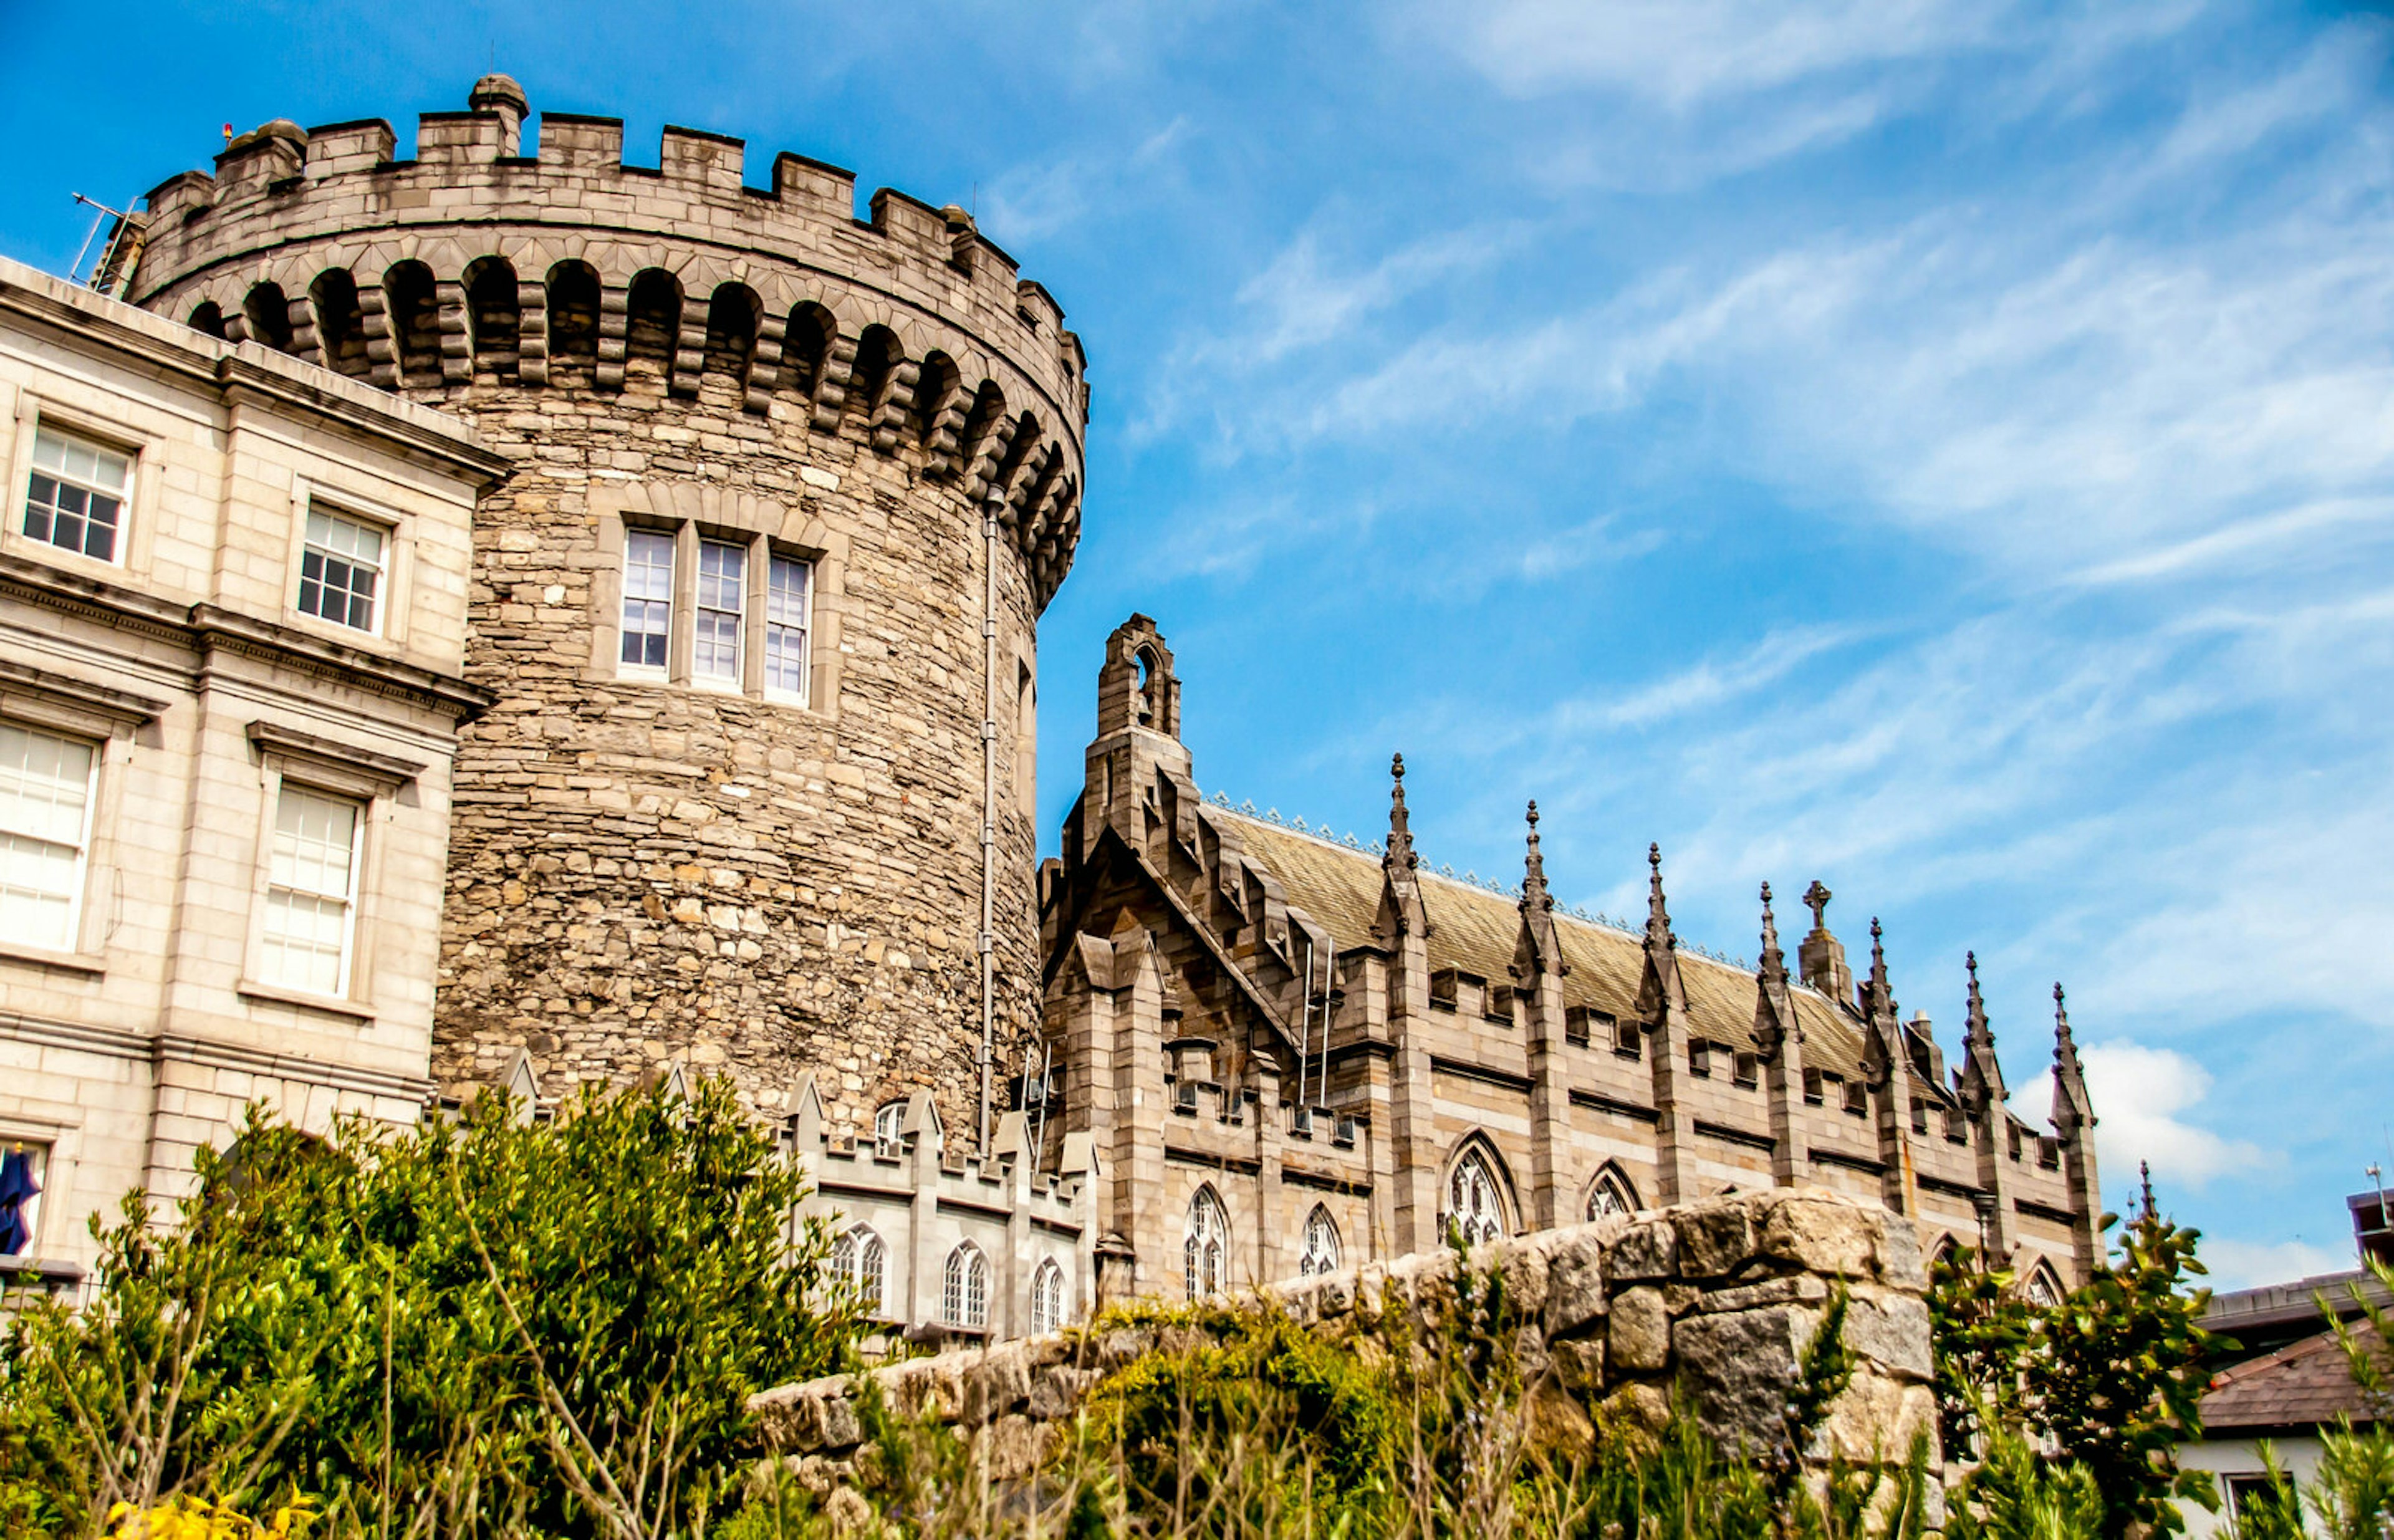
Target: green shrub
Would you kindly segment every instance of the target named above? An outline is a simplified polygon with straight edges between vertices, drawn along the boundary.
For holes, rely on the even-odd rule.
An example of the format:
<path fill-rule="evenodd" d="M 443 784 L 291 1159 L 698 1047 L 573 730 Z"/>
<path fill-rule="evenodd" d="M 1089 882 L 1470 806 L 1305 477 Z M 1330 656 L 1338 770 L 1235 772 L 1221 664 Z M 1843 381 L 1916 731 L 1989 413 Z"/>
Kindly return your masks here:
<path fill-rule="evenodd" d="M 717 1082 L 686 1100 L 659 1092 L 583 1094 L 552 1123 L 523 1126 L 497 1098 L 402 1134 L 351 1121 L 320 1141 L 254 1112 L 231 1153 L 201 1156 L 199 1191 L 174 1228 L 156 1228 L 138 1193 L 112 1227 L 93 1223 L 102 1249 L 98 1295 L 81 1312 L 38 1304 L 18 1316 L 0 1351 L 0 1520 L 13 1534 L 84 1533 L 117 1501 L 146 1507 L 186 1492 L 248 1507 L 303 1492 L 322 1502 L 323 1532 L 454 1536 L 687 1533 L 731 1494 L 749 1393 L 837 1367 L 854 1336 L 849 1321 L 814 1301 L 825 1238 L 789 1223 L 803 1187 Z"/>

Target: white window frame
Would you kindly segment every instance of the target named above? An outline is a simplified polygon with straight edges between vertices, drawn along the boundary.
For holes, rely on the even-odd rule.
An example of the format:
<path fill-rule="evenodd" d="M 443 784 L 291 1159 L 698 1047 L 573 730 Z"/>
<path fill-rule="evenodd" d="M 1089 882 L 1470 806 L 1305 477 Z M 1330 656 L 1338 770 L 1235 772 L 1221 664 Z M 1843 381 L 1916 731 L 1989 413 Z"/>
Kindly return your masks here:
<path fill-rule="evenodd" d="M 1503 1188 L 1486 1151 L 1474 1144 L 1458 1156 L 1442 1187 L 1440 1209 L 1441 1233 L 1459 1225 L 1467 1246 L 1503 1239 L 1509 1231 L 1509 1219 L 1505 1207 Z"/>
<path fill-rule="evenodd" d="M 0 720 L 0 727 L 26 733 L 30 739 L 44 739 L 82 749 L 87 757 L 84 773 L 82 808 L 74 840 L 70 844 L 27 831 L 0 827 L 0 840 L 20 837 L 33 844 L 55 847 L 65 845 L 73 851 L 72 884 L 68 892 L 66 915 L 55 945 L 47 939 L 10 937 L 9 941 L 43 952 L 72 954 L 79 951 L 87 897 L 91 882 L 96 813 L 99 794 L 99 770 L 109 746 L 105 741 L 11 717 Z"/>
<path fill-rule="evenodd" d="M 385 842 L 380 836 L 401 788 L 416 779 L 428 767 L 259 719 L 249 724 L 248 735 L 260 758 L 260 790 L 251 910 L 244 966 L 236 992 L 249 998 L 327 1012 L 363 1025 L 375 1018 L 371 996 L 375 967 L 372 941 Z M 286 783 L 301 791 L 357 804 L 359 812 L 351 866 L 349 903 L 339 991 L 331 994 L 268 979 L 265 972 L 270 891 L 273 883 L 274 848 L 281 799 Z"/>
<path fill-rule="evenodd" d="M 1064 1298 L 1062 1268 L 1052 1257 L 1042 1260 L 1034 1271 L 1031 1286 L 1029 1332 L 1033 1336 L 1059 1331 L 1064 1323 Z"/>
<path fill-rule="evenodd" d="M 623 546 L 621 591 L 617 602 L 616 668 L 625 678 L 664 680 L 669 678 L 673 667 L 676 630 L 675 595 L 679 573 L 678 544 L 671 532 L 639 525 L 626 525 Z M 644 607 L 644 628 L 638 634 L 644 638 L 654 634 L 645 628 L 645 609 L 661 601 L 648 593 L 634 596 L 629 580 L 635 542 L 642 538 L 662 542 L 665 552 L 664 610 L 664 661 L 658 664 L 626 661 L 623 655 L 624 638 L 632 634 L 627 625 L 630 605 L 637 602 Z M 646 563 L 643 570 L 654 570 Z"/>
<path fill-rule="evenodd" d="M 1335 1224 L 1324 1205 L 1317 1204 L 1309 1214 L 1302 1232 L 1299 1273 L 1301 1277 L 1332 1273 L 1339 1270 L 1343 1258 L 1343 1244 Z"/>
<path fill-rule="evenodd" d="M 262 834 L 270 848 L 266 903 L 260 914 L 257 980 L 271 988 L 342 1000 L 351 996 L 357 955 L 358 925 L 367 824 L 373 814 L 373 800 L 285 776 L 277 779 L 272 820 Z M 351 813 L 344 892 L 336 895 L 278 881 L 273 870 L 282 861 L 283 811 L 294 796 L 344 808 Z M 341 906 L 341 932 L 335 981 L 330 989 L 275 974 L 268 963 L 276 947 L 274 933 L 275 899 L 278 893 L 293 893 L 319 902 L 336 898 Z"/>
<path fill-rule="evenodd" d="M 843 1232 L 835 1242 L 829 1265 L 836 1283 L 853 1289 L 853 1296 L 863 1314 L 879 1319 L 887 1314 L 888 1248 L 873 1228 L 861 1223 Z"/>
<path fill-rule="evenodd" d="M 771 535 L 633 510 L 612 521 L 614 564 L 610 585 L 594 585 L 593 677 L 730 694 L 810 711 L 822 697 L 813 684 L 825 661 L 818 597 L 824 582 L 827 553 L 784 543 Z M 665 604 L 664 665 L 625 660 L 630 607 Z M 633 552 L 642 539 L 670 542 L 665 597 L 633 593 Z M 701 668 L 700 620 L 705 616 L 732 616 L 731 671 Z M 799 678 L 795 690 L 774 678 L 775 639 L 791 632 L 796 635 Z M 794 617 L 776 596 L 775 575 L 792 566 L 803 571 L 805 587 Z M 736 552 L 741 571 L 728 590 L 706 571 L 711 551 Z"/>
<path fill-rule="evenodd" d="M 894 1159 L 902 1153 L 905 1114 L 909 1104 L 904 1099 L 885 1103 L 875 1111 L 874 1121 L 873 1139 L 875 1155 Z"/>
<path fill-rule="evenodd" d="M 381 638 L 388 629 L 399 533 L 392 524 L 310 496 L 295 508 L 299 523 L 299 559 L 296 564 L 290 604 L 295 613 L 352 635 Z M 377 560 L 371 566 L 375 577 L 375 592 L 368 599 L 370 624 L 363 625 L 304 608 L 308 559 L 312 553 L 326 561 L 342 561 L 354 571 L 360 564 L 355 555 L 338 552 L 316 541 L 314 524 L 320 517 L 330 524 L 374 536 L 378 543 Z M 330 588 L 318 577 L 320 597 Z M 339 591 L 354 601 L 354 589 L 344 588 Z"/>
<path fill-rule="evenodd" d="M 81 560 L 125 568 L 132 532 L 134 506 L 139 480 L 140 455 L 138 449 L 65 424 L 39 411 L 33 417 L 25 453 L 25 473 L 18 484 L 19 495 L 7 524 L 13 536 L 51 555 L 70 555 Z M 97 494 L 117 498 L 117 518 L 108 557 L 92 556 L 80 546 L 70 547 L 59 546 L 50 537 L 34 535 L 26 529 L 26 518 L 33 500 L 33 478 L 38 475 Z M 45 435 L 60 441 L 68 446 L 123 459 L 126 464 L 122 490 L 112 492 L 39 466 L 40 441 Z"/>
<path fill-rule="evenodd" d="M 961 1243 L 949 1253 L 943 1270 L 942 1316 L 948 1325 L 968 1329 L 986 1329 L 988 1319 L 989 1268 L 986 1256 L 975 1243 L 968 1240 Z"/>
<path fill-rule="evenodd" d="M 1201 1187 L 1191 1199 L 1184 1219 L 1184 1278 L 1189 1300 L 1195 1301 L 1225 1292 L 1230 1284 L 1230 1239 L 1227 1208 L 1210 1184 Z"/>
<path fill-rule="evenodd" d="M 766 546 L 762 612 L 758 627 L 758 649 L 766 698 L 803 707 L 810 704 L 812 673 L 813 606 L 819 566 L 815 560 Z M 773 678 L 775 632 L 796 632 L 799 674 L 797 689 L 792 691 Z M 784 566 L 796 566 L 806 574 L 796 620 L 776 619 L 775 609 L 782 597 L 774 579 Z"/>
<path fill-rule="evenodd" d="M 691 638 L 690 681 L 698 688 L 731 692 L 743 691 L 747 662 L 755 652 L 748 635 L 756 609 L 749 590 L 755 579 L 756 541 L 726 540 L 702 534 L 696 542 L 696 560 L 688 621 Z M 729 672 L 701 665 L 701 652 L 715 646 L 712 637 L 701 636 L 702 622 L 712 631 L 714 617 L 730 617 L 730 652 Z M 718 557 L 736 563 L 737 570 L 727 577 L 709 571 L 710 560 Z M 721 600 L 727 591 L 732 603 L 728 609 Z M 708 601 L 712 585 L 716 602 Z"/>

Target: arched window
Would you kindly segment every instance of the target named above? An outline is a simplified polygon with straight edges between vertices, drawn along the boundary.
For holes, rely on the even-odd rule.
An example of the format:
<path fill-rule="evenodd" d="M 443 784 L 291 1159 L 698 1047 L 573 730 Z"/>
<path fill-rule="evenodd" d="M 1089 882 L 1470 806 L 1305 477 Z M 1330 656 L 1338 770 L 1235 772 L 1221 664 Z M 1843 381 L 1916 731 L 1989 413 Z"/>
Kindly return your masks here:
<path fill-rule="evenodd" d="M 903 1129 L 907 1102 L 901 1099 L 884 1104 L 875 1112 L 874 1125 L 874 1140 L 876 1154 L 895 1156 L 901 1152 Z"/>
<path fill-rule="evenodd" d="M 1468 1150 L 1456 1163 L 1448 1179 L 1442 1218 L 1445 1227 L 1458 1228 L 1467 1245 L 1502 1239 L 1507 1231 L 1498 1181 L 1484 1150 L 1477 1147 Z"/>
<path fill-rule="evenodd" d="M 973 1328 L 985 1327 L 987 1320 L 988 1266 L 985 1257 L 972 1242 L 965 1242 L 950 1253 L 945 1265 L 943 1296 L 944 1316 L 949 1324 Z"/>
<path fill-rule="evenodd" d="M 1184 1235 L 1184 1260 L 1188 1298 L 1194 1300 L 1223 1292 L 1228 1279 L 1229 1229 L 1226 1211 L 1211 1186 L 1201 1188 L 1192 1199 L 1188 1211 Z"/>
<path fill-rule="evenodd" d="M 2058 1278 L 2048 1263 L 2040 1261 L 2026 1275 L 2019 1287 L 2020 1296 L 2030 1304 L 2041 1309 L 2049 1309 L 2060 1304 L 2064 1292 Z"/>
<path fill-rule="evenodd" d="M 933 349 L 921 362 L 914 396 L 913 430 L 916 443 L 934 449 L 934 436 L 958 388 L 960 376 L 957 367 L 945 353 Z"/>
<path fill-rule="evenodd" d="M 1059 1330 L 1064 1323 L 1064 1283 L 1062 1270 L 1052 1258 L 1043 1261 L 1034 1273 L 1031 1289 L 1031 1312 L 1030 1330 L 1032 1335 L 1042 1335 Z"/>
<path fill-rule="evenodd" d="M 829 1267 L 834 1283 L 853 1287 L 859 1310 L 866 1316 L 882 1316 L 886 1295 L 887 1248 L 881 1238 L 870 1227 L 859 1226 L 841 1234 L 834 1243 Z"/>
<path fill-rule="evenodd" d="M 848 406 L 861 416 L 865 431 L 870 432 L 889 392 L 896 364 L 904 356 L 895 335 L 886 327 L 875 325 L 865 328 L 859 337 L 853 369 L 854 385 Z"/>
<path fill-rule="evenodd" d="M 1617 1165 L 1608 1162 L 1599 1171 L 1590 1190 L 1586 1206 L 1586 1217 L 1591 1220 L 1611 1216 L 1624 1216 L 1636 1213 L 1639 1206 L 1634 1188 Z"/>
<path fill-rule="evenodd" d="M 1309 1216 L 1304 1228 L 1299 1263 L 1299 1276 L 1314 1276 L 1336 1271 L 1341 1264 L 1341 1246 L 1336 1226 L 1323 1206 L 1317 1205 Z"/>
<path fill-rule="evenodd" d="M 792 309 L 786 321 L 781 382 L 795 395 L 807 401 L 815 398 L 830 346 L 836 329 L 830 312 L 819 304 L 802 301 Z"/>

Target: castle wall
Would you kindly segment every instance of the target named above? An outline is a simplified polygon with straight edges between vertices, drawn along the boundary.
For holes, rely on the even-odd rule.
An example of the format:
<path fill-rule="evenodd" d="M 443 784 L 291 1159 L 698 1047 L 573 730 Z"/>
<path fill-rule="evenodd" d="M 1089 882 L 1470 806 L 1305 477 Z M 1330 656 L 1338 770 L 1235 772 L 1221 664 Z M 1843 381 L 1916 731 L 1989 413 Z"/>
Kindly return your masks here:
<path fill-rule="evenodd" d="M 148 308 L 270 341 L 473 422 L 514 469 L 477 508 L 467 673 L 499 697 L 461 745 L 434 1074 L 450 1094 L 496 1079 L 521 1048 L 549 1084 L 629 1080 L 667 1060 L 734 1076 L 750 1106 L 786 1112 L 801 1073 L 815 1073 L 834 1125 L 859 1127 L 891 1099 L 927 1086 L 953 1127 L 976 1126 L 979 1073 L 983 717 L 996 723 L 992 939 L 1001 1048 L 1036 1020 L 1032 777 L 1037 619 L 1077 541 L 1085 394 L 1080 349 L 1055 304 L 964 216 L 884 191 L 859 221 L 848 173 L 784 154 L 765 189 L 745 187 L 739 141 L 669 127 L 655 169 L 623 165 L 620 124 L 550 114 L 526 157 L 521 92 L 498 76 L 477 86 L 472 112 L 425 115 L 414 160 L 397 160 L 387 125 L 270 125 L 155 191 L 132 293 Z M 623 665 L 627 550 L 642 533 L 672 540 L 671 642 L 654 669 Z M 811 578 L 804 691 L 765 673 L 761 615 L 772 559 L 809 563 Z M 726 546 L 746 553 L 742 658 L 730 678 L 706 678 L 699 565 Z M 985 688 L 984 620 L 994 625 L 997 688 Z"/>

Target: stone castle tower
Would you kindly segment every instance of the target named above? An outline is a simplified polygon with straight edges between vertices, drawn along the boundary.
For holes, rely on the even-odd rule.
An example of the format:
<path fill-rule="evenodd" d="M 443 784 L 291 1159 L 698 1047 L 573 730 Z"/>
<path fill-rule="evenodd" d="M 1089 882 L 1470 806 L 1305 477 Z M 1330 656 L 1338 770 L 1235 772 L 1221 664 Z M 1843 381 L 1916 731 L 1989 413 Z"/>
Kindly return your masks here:
<path fill-rule="evenodd" d="M 546 113 L 527 154 L 525 92 L 500 74 L 477 83 L 465 112 L 423 113 L 410 160 L 387 122 L 264 126 L 151 192 L 146 221 L 119 243 L 114 283 L 134 302 L 234 340 L 256 340 L 469 420 L 514 466 L 476 513 L 466 673 L 499 697 L 460 744 L 433 1073 L 451 1091 L 534 1067 L 545 1083 L 632 1079 L 668 1060 L 731 1073 L 758 1111 L 776 1112 L 810 1072 L 835 1121 L 851 1125 L 919 1087 L 960 1130 L 986 1115 L 989 1043 L 1002 1054 L 1035 1025 L 1040 986 L 1033 833 L 1036 619 L 1070 567 L 1077 539 L 1086 401 L 1084 352 L 1055 301 L 953 206 L 939 210 L 885 188 L 857 219 L 850 173 L 787 152 L 749 186 L 740 140 L 668 126 L 655 167 L 625 165 L 620 121 Z M 406 584 L 405 570 L 347 580 Z"/>

